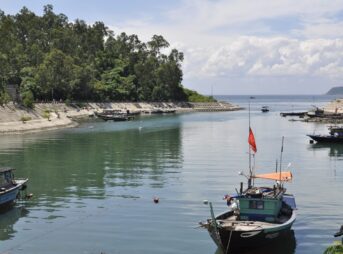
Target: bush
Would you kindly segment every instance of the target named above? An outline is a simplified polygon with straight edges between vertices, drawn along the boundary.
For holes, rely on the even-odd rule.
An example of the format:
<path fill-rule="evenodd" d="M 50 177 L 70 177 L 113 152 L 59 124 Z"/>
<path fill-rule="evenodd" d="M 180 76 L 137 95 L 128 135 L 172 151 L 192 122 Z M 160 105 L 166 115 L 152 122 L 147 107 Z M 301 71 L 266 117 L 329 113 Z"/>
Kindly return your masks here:
<path fill-rule="evenodd" d="M 20 120 L 24 123 L 30 120 L 31 120 L 33 119 L 29 116 L 22 116 Z"/>
<path fill-rule="evenodd" d="M 32 92 L 28 90 L 26 91 L 21 94 L 22 99 L 22 103 L 25 107 L 29 108 L 33 108 L 34 106 L 34 97 Z"/>
<path fill-rule="evenodd" d="M 195 91 L 188 89 L 184 88 L 184 92 L 185 92 L 189 102 L 216 102 L 216 100 L 211 96 L 205 96 L 200 94 Z"/>
<path fill-rule="evenodd" d="M 324 253 L 325 254 L 343 254 L 343 247 L 342 243 L 337 241 L 338 242 L 336 242 L 332 245 L 328 247 Z"/>
<path fill-rule="evenodd" d="M 5 91 L 4 91 L 0 93 L 0 105 L 3 105 L 8 103 L 11 99 L 11 98 L 7 92 Z"/>
<path fill-rule="evenodd" d="M 46 109 L 47 110 L 44 110 L 42 117 L 47 119 L 50 120 L 50 110 Z"/>

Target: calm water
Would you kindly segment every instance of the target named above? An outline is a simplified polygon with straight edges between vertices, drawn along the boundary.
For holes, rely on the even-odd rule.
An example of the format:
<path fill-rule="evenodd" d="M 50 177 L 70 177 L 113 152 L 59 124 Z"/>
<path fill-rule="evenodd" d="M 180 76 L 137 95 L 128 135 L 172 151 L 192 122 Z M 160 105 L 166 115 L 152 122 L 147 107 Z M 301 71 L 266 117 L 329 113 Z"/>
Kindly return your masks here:
<path fill-rule="evenodd" d="M 2 136 L 0 144 L 0 161 L 2 166 L 12 166 L 17 168 L 16 177 L 30 177 L 29 191 L 35 195 L 32 200 L 17 204 L 13 209 L 0 215 L 0 253 L 45 253 L 82 253 L 131 254 L 140 253 L 161 254 L 165 253 L 178 254 L 220 254 L 207 232 L 197 227 L 197 223 L 209 216 L 209 209 L 201 203 L 205 199 L 211 200 L 217 214 L 226 208 L 222 198 L 225 194 L 234 192 L 242 178 L 237 172 L 248 168 L 247 148 L 248 122 L 248 111 L 216 113 L 201 113 L 141 118 L 135 121 L 118 123 L 108 122 L 85 123 L 78 128 L 34 134 Z M 252 102 L 251 120 L 257 144 L 256 166 L 261 173 L 275 170 L 275 161 L 279 156 L 281 137 L 285 135 L 285 145 L 283 159 L 285 166 L 291 161 L 294 180 L 288 187 L 288 191 L 297 195 L 298 216 L 293 228 L 295 235 L 275 246 L 250 253 L 312 253 L 321 253 L 333 240 L 332 235 L 342 223 L 343 191 L 343 146 L 310 145 L 305 133 L 327 132 L 326 125 L 290 121 L 279 116 L 280 111 L 305 110 L 314 104 L 323 105 L 333 97 L 307 96 L 257 96 Z M 235 96 L 221 98 L 247 107 L 248 97 Z M 259 110 L 262 105 L 269 105 L 272 111 L 263 115 Z M 154 195 L 160 198 L 159 205 L 152 202 Z"/>

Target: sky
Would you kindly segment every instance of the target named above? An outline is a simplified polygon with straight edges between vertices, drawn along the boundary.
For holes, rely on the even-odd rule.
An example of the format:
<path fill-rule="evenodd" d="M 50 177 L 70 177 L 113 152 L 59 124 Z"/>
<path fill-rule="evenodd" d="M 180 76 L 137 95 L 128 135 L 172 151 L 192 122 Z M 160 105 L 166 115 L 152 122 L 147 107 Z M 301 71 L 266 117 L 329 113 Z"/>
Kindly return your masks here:
<path fill-rule="evenodd" d="M 72 21 L 78 18 L 84 20 L 89 24 L 102 20 L 116 34 L 123 32 L 130 34 L 137 34 L 142 41 L 147 41 L 155 34 L 161 35 L 175 48 L 184 53 L 185 59 L 182 66 L 184 75 L 183 85 L 204 94 L 224 95 L 253 94 L 324 94 L 333 86 L 343 86 L 343 0 L 202 0 L 81 0 L 50 0 L 0 0 L 0 9 L 7 14 L 16 14 L 24 5 L 38 15 L 42 15 L 44 5 L 53 4 L 55 13 L 63 13 Z"/>

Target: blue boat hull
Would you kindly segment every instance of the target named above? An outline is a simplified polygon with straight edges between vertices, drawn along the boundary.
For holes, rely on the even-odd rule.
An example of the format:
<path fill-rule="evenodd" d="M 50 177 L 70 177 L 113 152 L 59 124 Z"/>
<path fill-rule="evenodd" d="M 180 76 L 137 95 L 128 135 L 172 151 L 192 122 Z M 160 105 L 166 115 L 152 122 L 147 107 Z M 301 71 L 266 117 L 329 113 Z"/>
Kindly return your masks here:
<path fill-rule="evenodd" d="M 4 191 L 0 192 L 0 207 L 2 207 L 13 204 L 16 200 L 19 192 L 23 187 L 25 185 L 26 181 L 22 183 L 12 187 Z"/>

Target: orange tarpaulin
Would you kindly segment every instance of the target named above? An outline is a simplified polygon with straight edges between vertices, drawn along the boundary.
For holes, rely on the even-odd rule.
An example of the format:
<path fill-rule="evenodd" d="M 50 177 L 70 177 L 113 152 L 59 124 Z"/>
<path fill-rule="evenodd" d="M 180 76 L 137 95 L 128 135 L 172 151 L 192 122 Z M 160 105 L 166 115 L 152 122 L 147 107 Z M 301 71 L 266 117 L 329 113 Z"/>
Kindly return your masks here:
<path fill-rule="evenodd" d="M 277 172 L 273 173 L 261 174 L 253 176 L 253 178 L 257 178 L 273 180 L 278 181 L 291 181 L 292 179 L 292 173 L 288 171 L 286 172 Z"/>

